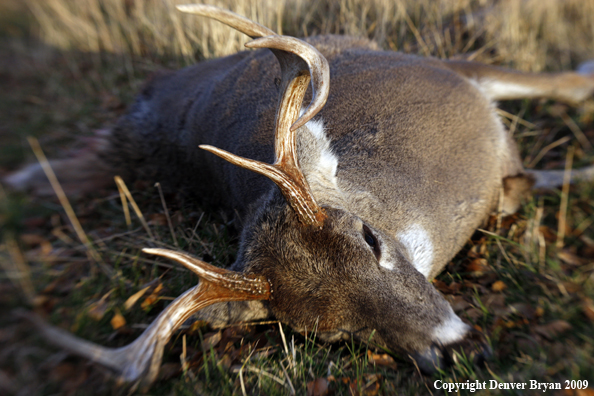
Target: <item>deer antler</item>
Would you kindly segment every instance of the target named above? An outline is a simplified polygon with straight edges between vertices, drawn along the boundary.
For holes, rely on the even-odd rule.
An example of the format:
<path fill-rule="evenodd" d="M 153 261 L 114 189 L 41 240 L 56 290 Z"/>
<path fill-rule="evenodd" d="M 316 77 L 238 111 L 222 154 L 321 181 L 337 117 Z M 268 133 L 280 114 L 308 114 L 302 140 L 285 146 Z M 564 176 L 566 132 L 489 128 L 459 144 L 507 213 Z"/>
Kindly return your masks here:
<path fill-rule="evenodd" d="M 262 26 L 236 14 L 210 6 L 200 5 L 185 5 L 176 7 L 182 11 L 214 18 L 256 39 L 246 44 L 248 48 L 270 48 L 280 63 L 282 75 L 280 100 L 276 115 L 275 132 L 275 162 L 271 165 L 238 156 L 209 145 L 201 145 L 200 148 L 207 150 L 234 164 L 261 174 L 271 179 L 278 187 L 304 224 L 321 228 L 326 215 L 316 201 L 302 172 L 299 167 L 296 153 L 295 130 L 302 126 L 319 112 L 326 102 L 329 91 L 329 67 L 326 59 L 314 47 L 303 41 L 287 36 L 280 36 Z M 301 116 L 299 117 L 303 99 L 310 79 L 312 83 L 312 100 Z"/>
<path fill-rule="evenodd" d="M 203 308 L 216 302 L 231 301 L 262 300 L 269 299 L 271 294 L 269 281 L 260 276 L 246 275 L 218 268 L 185 254 L 165 249 L 143 249 L 144 252 L 169 258 L 180 263 L 198 275 L 202 279 L 198 285 L 188 290 L 172 302 L 134 342 L 121 348 L 107 348 L 82 340 L 63 330 L 47 324 L 34 313 L 20 313 L 42 331 L 48 340 L 57 345 L 105 366 L 113 369 L 120 374 L 122 379 L 131 382 L 140 380 L 144 386 L 148 386 L 156 379 L 160 366 L 164 348 L 174 331 L 196 312 Z"/>

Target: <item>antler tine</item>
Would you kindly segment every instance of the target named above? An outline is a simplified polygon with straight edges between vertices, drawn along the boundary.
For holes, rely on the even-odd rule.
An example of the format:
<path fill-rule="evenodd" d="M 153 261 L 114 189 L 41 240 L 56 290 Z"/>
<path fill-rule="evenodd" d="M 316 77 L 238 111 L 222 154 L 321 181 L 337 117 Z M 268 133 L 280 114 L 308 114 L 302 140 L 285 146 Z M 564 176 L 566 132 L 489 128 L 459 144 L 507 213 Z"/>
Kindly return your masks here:
<path fill-rule="evenodd" d="M 275 35 L 275 32 L 261 25 L 233 12 L 219 8 L 214 6 L 197 4 L 188 4 L 184 5 L 177 5 L 176 7 L 180 12 L 195 14 L 211 18 L 221 22 L 247 35 L 252 38 Z"/>
<path fill-rule="evenodd" d="M 245 275 L 215 267 L 185 254 L 163 249 L 142 249 L 147 253 L 163 256 L 179 262 L 199 275 L 201 279 L 200 284 L 188 290 L 172 302 L 134 342 L 121 348 L 107 348 L 82 340 L 67 332 L 46 323 L 36 315 L 31 313 L 18 313 L 39 328 L 49 341 L 82 356 L 115 370 L 126 381 L 131 382 L 140 381 L 146 388 L 156 379 L 160 366 L 164 348 L 174 331 L 196 312 L 203 308 L 216 302 L 258 300 L 269 299 L 271 294 L 269 282 L 261 276 Z"/>

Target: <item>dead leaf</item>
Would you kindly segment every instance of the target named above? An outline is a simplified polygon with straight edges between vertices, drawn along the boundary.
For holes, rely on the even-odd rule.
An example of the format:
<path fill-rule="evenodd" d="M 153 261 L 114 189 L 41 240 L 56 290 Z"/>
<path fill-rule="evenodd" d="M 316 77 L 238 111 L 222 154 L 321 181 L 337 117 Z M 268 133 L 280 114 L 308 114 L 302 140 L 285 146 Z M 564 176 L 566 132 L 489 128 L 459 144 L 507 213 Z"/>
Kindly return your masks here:
<path fill-rule="evenodd" d="M 566 282 L 562 282 L 563 286 L 568 293 L 574 293 L 578 292 L 582 290 L 582 286 L 580 284 L 570 281 L 564 281 Z"/>
<path fill-rule="evenodd" d="M 325 378 L 318 378 L 313 381 L 307 382 L 307 396 L 323 396 L 328 395 L 329 389 L 328 390 L 329 381 Z"/>
<path fill-rule="evenodd" d="M 390 368 L 396 371 L 397 367 L 397 364 L 391 356 L 387 354 L 375 354 L 368 350 L 368 357 L 369 363 L 377 366 L 381 366 Z"/>
<path fill-rule="evenodd" d="M 500 292 L 506 289 L 507 287 L 507 286 L 503 281 L 499 280 L 492 284 L 491 289 L 495 292 Z"/>
<path fill-rule="evenodd" d="M 538 229 L 538 230 L 542 235 L 547 243 L 553 243 L 557 240 L 557 236 L 555 232 L 550 228 L 547 226 L 541 225 Z"/>
<path fill-rule="evenodd" d="M 110 322 L 111 325 L 114 330 L 116 330 L 124 326 L 125 326 L 126 322 L 125 318 L 124 318 L 121 313 L 117 308 L 113 317 Z"/>
<path fill-rule="evenodd" d="M 452 294 L 452 290 L 451 289 L 446 283 L 442 281 L 437 279 L 433 279 L 432 283 L 434 284 L 432 285 L 442 293 L 447 294 Z"/>
<path fill-rule="evenodd" d="M 381 380 L 382 376 L 378 374 L 365 374 L 362 380 L 354 380 L 350 379 L 349 390 L 350 395 L 355 396 L 375 396 L 378 394 L 380 387 L 379 381 Z"/>
<path fill-rule="evenodd" d="M 505 303 L 506 296 L 503 294 L 498 294 L 492 293 L 487 295 L 483 296 L 481 300 L 484 306 L 487 307 L 490 312 L 498 316 L 506 316 L 509 314 L 510 310 L 508 306 Z M 477 306 L 481 306 L 478 303 Z"/>
<path fill-rule="evenodd" d="M 142 310 L 146 310 L 156 303 L 159 299 L 159 293 L 162 291 L 163 287 L 162 283 L 159 283 L 157 286 L 149 296 L 145 299 L 141 305 Z"/>
<path fill-rule="evenodd" d="M 528 303 L 515 303 L 508 305 L 509 308 L 511 313 L 521 316 L 529 320 L 531 320 L 535 318 L 536 314 L 536 310 Z"/>
<path fill-rule="evenodd" d="M 484 314 L 480 309 L 473 307 L 472 307 L 464 311 L 464 316 L 473 321 L 475 321 L 484 316 Z"/>
<path fill-rule="evenodd" d="M 566 249 L 562 250 L 557 253 L 558 258 L 567 264 L 574 266 L 579 266 L 583 265 L 587 263 L 587 261 Z"/>
<path fill-rule="evenodd" d="M 167 226 L 167 224 L 168 224 L 166 215 L 161 213 L 153 213 L 155 214 L 151 214 L 147 217 L 149 218 L 148 224 L 151 225 Z"/>
<path fill-rule="evenodd" d="M 112 290 L 102 296 L 100 300 L 91 304 L 87 312 L 87 316 L 91 318 L 96 321 L 100 321 L 108 310 L 109 306 L 107 302 L 107 299 L 113 290 Z"/>
<path fill-rule="evenodd" d="M 454 312 L 459 313 L 465 310 L 472 305 L 470 303 L 466 301 L 464 297 L 460 295 L 458 296 L 453 296 L 449 295 L 451 296 L 446 296 L 446 300 L 450 303 Z"/>
<path fill-rule="evenodd" d="M 478 258 L 473 260 L 466 266 L 466 271 L 471 273 L 472 276 L 479 277 L 490 271 L 490 268 L 486 259 L 482 258 Z"/>
<path fill-rule="evenodd" d="M 221 340 L 222 336 L 222 331 L 217 331 L 219 332 L 212 333 L 208 333 L 204 335 L 204 339 L 201 345 L 202 350 L 206 352 L 213 348 L 217 345 L 218 345 Z"/>
<path fill-rule="evenodd" d="M 151 287 L 147 286 L 134 294 L 128 298 L 124 304 L 124 308 L 126 311 L 130 309 L 136 303 L 138 299 L 143 296 L 146 291 Z"/>
<path fill-rule="evenodd" d="M 550 340 L 554 340 L 556 336 L 557 336 L 571 329 L 573 327 L 569 323 L 563 320 L 556 320 L 545 324 L 534 327 L 534 332 Z"/>

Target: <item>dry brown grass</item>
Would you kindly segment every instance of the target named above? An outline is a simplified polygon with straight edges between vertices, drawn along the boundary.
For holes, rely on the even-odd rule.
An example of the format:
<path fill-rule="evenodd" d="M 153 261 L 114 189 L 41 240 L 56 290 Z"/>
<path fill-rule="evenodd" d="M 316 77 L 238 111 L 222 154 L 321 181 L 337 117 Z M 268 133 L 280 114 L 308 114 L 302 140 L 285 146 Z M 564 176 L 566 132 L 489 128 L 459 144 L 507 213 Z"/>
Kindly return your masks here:
<path fill-rule="evenodd" d="M 594 0 L 475 0 L 326 0 L 315 2 L 300 0 L 222 0 L 206 2 L 230 9 L 285 34 L 300 36 L 328 33 L 339 33 L 373 38 L 385 48 L 400 49 L 447 57 L 471 50 L 479 50 L 499 62 L 504 62 L 524 70 L 541 70 L 547 66 L 553 68 L 569 68 L 571 63 L 591 56 L 594 52 Z M 246 37 L 220 24 L 190 15 L 182 15 L 175 10 L 175 5 L 189 0 L 27 0 L 26 3 L 39 25 L 39 35 L 46 43 L 61 49 L 73 49 L 90 52 L 107 51 L 141 57 L 150 54 L 179 58 L 191 63 L 197 52 L 207 58 L 230 54 L 242 49 Z M 416 45 L 413 49 L 408 44 L 411 33 L 415 37 Z"/>

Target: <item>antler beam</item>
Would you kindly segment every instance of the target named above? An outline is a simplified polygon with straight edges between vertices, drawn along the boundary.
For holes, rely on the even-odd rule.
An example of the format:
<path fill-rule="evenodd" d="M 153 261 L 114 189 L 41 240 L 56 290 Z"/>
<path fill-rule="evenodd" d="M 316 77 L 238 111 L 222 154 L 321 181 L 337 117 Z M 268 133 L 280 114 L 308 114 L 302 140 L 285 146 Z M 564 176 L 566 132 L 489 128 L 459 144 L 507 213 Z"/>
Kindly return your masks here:
<path fill-rule="evenodd" d="M 78 338 L 63 330 L 50 325 L 33 313 L 20 313 L 42 331 L 47 339 L 57 345 L 116 371 L 123 380 L 130 382 L 140 381 L 143 386 L 147 387 L 156 379 L 161 363 L 164 348 L 174 332 L 189 318 L 196 312 L 214 303 L 227 301 L 265 300 L 270 298 L 271 292 L 269 281 L 260 276 L 246 275 L 218 268 L 185 254 L 165 249 L 142 249 L 146 253 L 162 256 L 178 262 L 197 274 L 201 279 L 200 283 L 184 293 L 172 302 L 134 342 L 121 348 L 106 348 Z"/>

